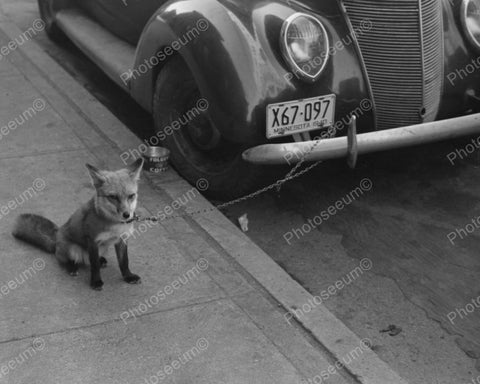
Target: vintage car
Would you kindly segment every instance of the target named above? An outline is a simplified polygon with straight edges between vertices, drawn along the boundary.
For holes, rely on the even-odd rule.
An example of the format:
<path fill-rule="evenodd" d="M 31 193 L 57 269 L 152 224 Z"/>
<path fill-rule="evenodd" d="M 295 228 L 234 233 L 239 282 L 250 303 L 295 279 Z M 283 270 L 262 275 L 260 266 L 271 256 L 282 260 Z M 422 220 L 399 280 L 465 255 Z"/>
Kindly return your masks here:
<path fill-rule="evenodd" d="M 354 165 L 358 154 L 417 144 L 480 132 L 479 108 L 480 70 L 480 0 L 169 0 L 39 0 L 40 11 L 50 38 L 59 41 L 68 37 L 142 106 L 154 116 L 156 136 L 149 139 L 151 145 L 162 143 L 171 150 L 171 162 L 180 174 L 193 184 L 203 178 L 208 180 L 211 194 L 227 198 L 238 196 L 267 181 L 269 164 L 293 164 L 301 160 L 314 161 L 345 157 Z"/>

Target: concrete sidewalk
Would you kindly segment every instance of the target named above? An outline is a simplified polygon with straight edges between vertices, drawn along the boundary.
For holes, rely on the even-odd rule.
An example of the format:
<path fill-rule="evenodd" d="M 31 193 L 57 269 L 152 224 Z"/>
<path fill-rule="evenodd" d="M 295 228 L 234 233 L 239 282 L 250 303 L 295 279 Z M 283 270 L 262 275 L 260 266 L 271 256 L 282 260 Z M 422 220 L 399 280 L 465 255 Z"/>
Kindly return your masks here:
<path fill-rule="evenodd" d="M 101 273 L 105 284 L 102 292 L 90 290 L 88 269 L 81 270 L 79 277 L 73 278 L 60 268 L 53 257 L 15 240 L 10 234 L 13 221 L 19 213 L 37 212 L 61 224 L 93 193 L 85 167 L 86 162 L 113 169 L 122 167 L 121 153 L 138 147 L 140 141 L 32 41 L 1 51 L 24 33 L 0 13 L 0 226 L 2 267 L 0 273 L 0 383 L 191 383 L 405 383 L 388 366 L 322 306 L 316 307 L 302 319 L 303 327 L 288 316 L 285 308 L 294 309 L 313 299 L 218 211 L 190 217 L 184 213 L 212 208 L 195 187 L 190 186 L 171 170 L 161 175 L 144 177 L 140 189 L 140 214 L 151 215 L 162 210 L 175 216 L 154 226 L 142 225 L 130 243 L 131 270 L 142 277 L 143 284 L 134 286 L 123 283 L 114 256 L 109 257 L 109 266 Z M 350 360 L 342 369 L 339 362 L 348 356 Z"/>

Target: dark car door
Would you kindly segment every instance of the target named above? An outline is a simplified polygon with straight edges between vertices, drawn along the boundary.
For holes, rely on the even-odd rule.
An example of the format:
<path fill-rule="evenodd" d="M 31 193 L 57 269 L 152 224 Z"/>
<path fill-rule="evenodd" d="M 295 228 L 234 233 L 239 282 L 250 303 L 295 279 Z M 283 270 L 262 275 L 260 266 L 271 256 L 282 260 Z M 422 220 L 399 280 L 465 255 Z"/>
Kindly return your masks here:
<path fill-rule="evenodd" d="M 122 39 L 132 44 L 136 45 L 143 29 L 145 25 L 153 13 L 163 4 L 168 0 L 79 0 L 78 3 L 88 14 L 99 22 L 104 27 Z"/>

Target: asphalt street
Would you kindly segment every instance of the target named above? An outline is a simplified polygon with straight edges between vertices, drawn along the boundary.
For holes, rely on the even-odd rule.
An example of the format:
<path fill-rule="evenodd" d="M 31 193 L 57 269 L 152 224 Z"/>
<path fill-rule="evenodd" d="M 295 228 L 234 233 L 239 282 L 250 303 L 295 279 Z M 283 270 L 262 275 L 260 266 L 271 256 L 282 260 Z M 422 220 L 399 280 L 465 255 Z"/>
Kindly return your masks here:
<path fill-rule="evenodd" d="M 224 210 L 225 215 L 235 223 L 241 215 L 247 214 L 249 225 L 248 236 L 318 299 L 297 310 L 307 312 L 315 305 L 323 304 L 361 338 L 372 340 L 372 349 L 397 372 L 411 383 L 480 383 L 480 260 L 478 254 L 480 247 L 480 158 L 476 138 L 465 139 L 372 155 L 360 159 L 357 169 L 351 171 L 343 161 L 325 162 L 308 174 L 284 185 L 279 193 L 271 192 Z M 153 134 L 150 116 L 124 94 L 83 55 L 71 45 L 56 46 L 42 34 L 35 38 L 40 45 L 137 135 L 144 139 Z M 26 27 L 37 14 L 34 0 L 5 0 L 2 6 L 20 28 Z"/>

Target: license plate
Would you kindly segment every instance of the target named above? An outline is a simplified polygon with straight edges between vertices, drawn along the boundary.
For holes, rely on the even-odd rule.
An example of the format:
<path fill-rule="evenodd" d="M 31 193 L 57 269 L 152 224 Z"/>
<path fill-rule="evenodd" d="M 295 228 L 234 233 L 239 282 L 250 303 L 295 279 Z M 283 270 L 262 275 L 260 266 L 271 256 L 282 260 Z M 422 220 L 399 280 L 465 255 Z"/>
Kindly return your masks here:
<path fill-rule="evenodd" d="M 325 128 L 334 124 L 335 100 L 335 94 L 311 98 L 267 105 L 267 124 L 266 135 L 268 139 L 313 130 Z"/>

